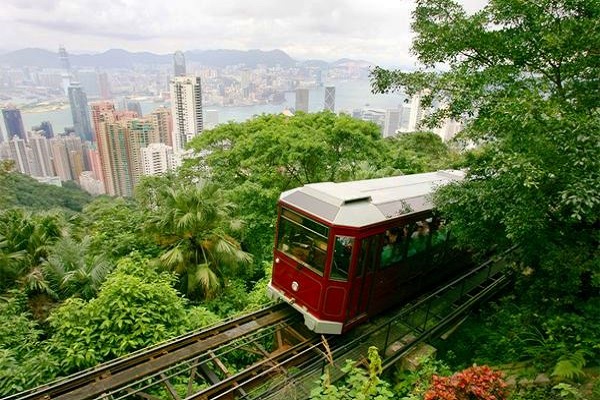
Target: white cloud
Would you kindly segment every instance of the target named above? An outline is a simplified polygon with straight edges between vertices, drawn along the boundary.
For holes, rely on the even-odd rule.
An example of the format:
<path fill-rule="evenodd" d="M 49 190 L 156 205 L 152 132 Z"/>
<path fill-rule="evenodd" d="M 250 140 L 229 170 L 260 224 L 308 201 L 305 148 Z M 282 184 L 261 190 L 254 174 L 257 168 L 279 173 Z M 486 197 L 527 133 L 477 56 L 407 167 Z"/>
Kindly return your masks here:
<path fill-rule="evenodd" d="M 345 57 L 365 59 L 378 64 L 411 65 L 415 60 L 409 53 L 412 36 L 410 30 L 410 16 L 415 4 L 412 0 L 314 0 L 293 2 L 278 0 L 237 1 L 233 0 L 109 0 L 102 2 L 91 0 L 64 1 L 58 0 L 5 0 L 0 18 L 0 32 L 4 45 L 12 48 L 39 47 L 55 50 L 62 43 L 71 51 L 81 50 L 102 51 L 112 48 L 169 53 L 177 49 L 185 50 L 226 48 L 245 49 L 257 48 L 266 50 L 279 48 L 298 58 L 319 58 L 329 60 Z M 464 0 L 465 7 L 471 11 L 480 7 L 485 0 Z"/>

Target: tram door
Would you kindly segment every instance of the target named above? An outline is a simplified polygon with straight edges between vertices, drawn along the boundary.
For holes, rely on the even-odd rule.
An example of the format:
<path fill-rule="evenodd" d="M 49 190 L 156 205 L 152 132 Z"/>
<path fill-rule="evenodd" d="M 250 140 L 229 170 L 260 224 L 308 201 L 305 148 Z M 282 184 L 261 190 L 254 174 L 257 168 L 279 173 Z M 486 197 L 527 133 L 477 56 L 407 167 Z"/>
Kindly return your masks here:
<path fill-rule="evenodd" d="M 377 245 L 377 241 L 378 237 L 369 237 L 362 239 L 356 267 L 356 271 L 352 279 L 351 286 L 351 290 L 348 314 L 348 320 L 358 317 L 367 312 L 371 297 L 371 292 L 373 285 L 373 278 L 375 267 L 375 260 Z"/>

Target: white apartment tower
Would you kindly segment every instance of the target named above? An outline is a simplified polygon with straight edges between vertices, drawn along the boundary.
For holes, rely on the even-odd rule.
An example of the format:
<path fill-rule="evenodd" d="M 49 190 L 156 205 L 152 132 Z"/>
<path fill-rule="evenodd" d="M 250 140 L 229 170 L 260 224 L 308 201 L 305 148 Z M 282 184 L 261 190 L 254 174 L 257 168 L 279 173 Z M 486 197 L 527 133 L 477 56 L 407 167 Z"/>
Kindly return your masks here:
<path fill-rule="evenodd" d="M 422 94 L 418 93 L 412 96 L 411 101 L 410 112 L 408 126 L 408 131 L 411 132 L 417 131 L 419 128 L 419 124 L 423 117 L 423 111 L 421 105 L 421 100 Z"/>
<path fill-rule="evenodd" d="M 145 147 L 141 148 L 141 158 L 144 175 L 158 175 L 163 174 L 175 167 L 175 162 L 172 148 L 164 143 L 152 143 Z"/>
<path fill-rule="evenodd" d="M 175 152 L 182 151 L 187 143 L 194 137 L 203 131 L 202 95 L 201 94 L 201 82 L 200 77 L 174 77 L 170 83 L 171 105 L 173 122 L 172 141 Z"/>

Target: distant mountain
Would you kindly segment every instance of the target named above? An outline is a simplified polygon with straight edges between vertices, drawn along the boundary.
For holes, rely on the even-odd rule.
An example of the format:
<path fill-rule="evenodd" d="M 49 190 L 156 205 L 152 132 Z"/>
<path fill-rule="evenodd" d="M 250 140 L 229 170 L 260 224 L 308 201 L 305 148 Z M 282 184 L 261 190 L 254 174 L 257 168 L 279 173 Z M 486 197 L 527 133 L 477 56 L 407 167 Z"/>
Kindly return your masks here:
<path fill-rule="evenodd" d="M 362 60 L 341 59 L 331 63 L 320 60 L 297 61 L 281 50 L 264 51 L 255 49 L 246 51 L 222 49 L 218 50 L 194 50 L 185 52 L 186 61 L 197 62 L 207 66 L 222 67 L 230 65 L 245 65 L 252 68 L 258 65 L 290 67 L 297 65 L 308 67 L 326 68 L 332 66 L 349 66 L 367 67 L 373 64 Z M 105 52 L 96 54 L 69 54 L 71 66 L 78 67 L 109 68 L 131 68 L 135 65 L 163 65 L 172 63 L 172 54 L 156 54 L 148 52 L 131 52 L 120 49 L 112 49 Z M 0 54 L 0 64 L 13 67 L 26 66 L 52 68 L 59 68 L 59 58 L 57 53 L 39 48 L 29 48 Z"/>
<path fill-rule="evenodd" d="M 290 67 L 296 65 L 297 61 L 292 58 L 282 50 L 273 50 L 269 51 L 255 50 L 242 51 L 238 50 L 203 50 L 205 51 L 194 50 L 185 52 L 186 61 L 198 62 L 206 65 L 220 67 L 231 65 L 244 64 L 249 67 L 255 67 L 259 64 L 263 64 L 269 66 L 274 66 L 279 65 L 283 67 Z"/>
<path fill-rule="evenodd" d="M 59 59 L 57 53 L 46 50 L 35 48 L 27 48 L 14 51 L 0 55 L 0 64 L 3 64 L 15 67 L 16 66 L 37 66 L 51 68 L 59 68 Z"/>

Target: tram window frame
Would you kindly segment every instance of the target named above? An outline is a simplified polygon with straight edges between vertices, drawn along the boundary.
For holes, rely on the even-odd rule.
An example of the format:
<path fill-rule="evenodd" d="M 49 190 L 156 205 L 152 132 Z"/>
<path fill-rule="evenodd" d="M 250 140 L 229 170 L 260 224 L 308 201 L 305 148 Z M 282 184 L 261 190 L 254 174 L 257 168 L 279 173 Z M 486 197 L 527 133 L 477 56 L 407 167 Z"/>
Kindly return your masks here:
<path fill-rule="evenodd" d="M 284 253 L 302 265 L 322 276 L 324 275 L 326 263 L 328 246 L 329 228 L 305 216 L 299 214 L 286 208 L 282 208 L 278 224 L 278 231 L 276 249 Z M 294 238 L 298 238 L 295 242 Z"/>
<path fill-rule="evenodd" d="M 331 280 L 347 282 L 349 277 L 350 268 L 354 249 L 356 245 L 356 238 L 352 236 L 336 235 L 334 243 L 334 250 L 332 258 L 330 272 L 329 276 Z M 344 253 L 343 258 L 338 258 L 340 251 Z"/>

